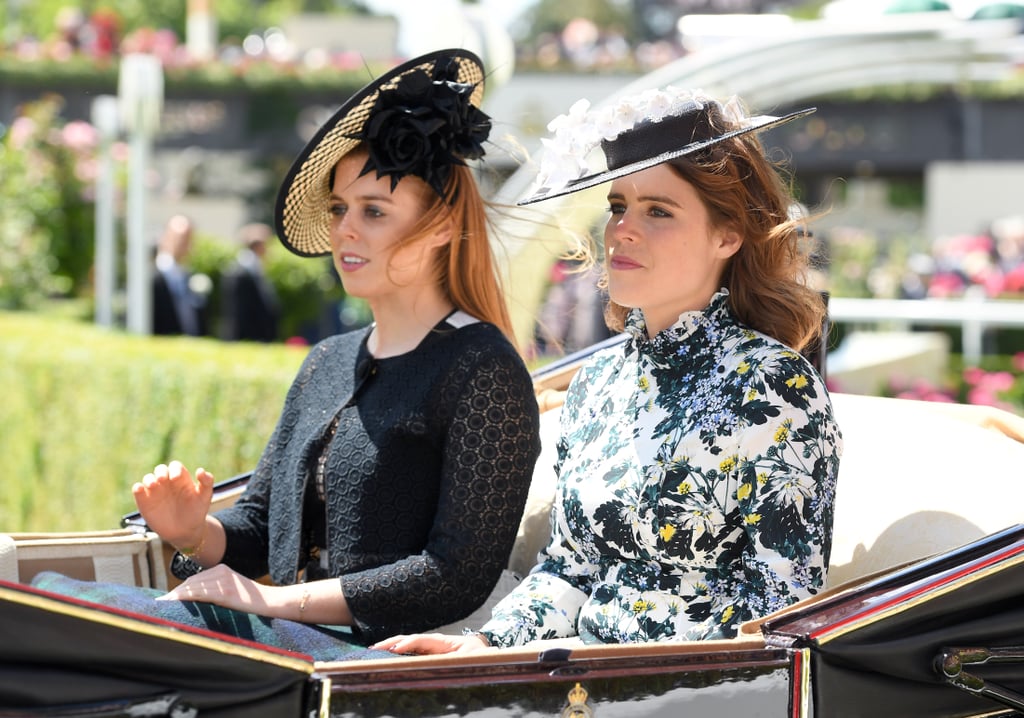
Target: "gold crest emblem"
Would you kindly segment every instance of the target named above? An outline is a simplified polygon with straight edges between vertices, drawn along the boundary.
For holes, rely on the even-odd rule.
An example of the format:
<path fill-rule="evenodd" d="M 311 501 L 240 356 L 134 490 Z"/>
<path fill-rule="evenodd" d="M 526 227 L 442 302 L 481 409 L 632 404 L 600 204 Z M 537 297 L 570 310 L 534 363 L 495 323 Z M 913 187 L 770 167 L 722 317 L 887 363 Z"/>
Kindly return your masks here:
<path fill-rule="evenodd" d="M 594 714 L 592 709 L 587 705 L 588 693 L 578 682 L 568 694 L 569 705 L 565 707 L 561 713 L 561 718 L 591 718 Z"/>

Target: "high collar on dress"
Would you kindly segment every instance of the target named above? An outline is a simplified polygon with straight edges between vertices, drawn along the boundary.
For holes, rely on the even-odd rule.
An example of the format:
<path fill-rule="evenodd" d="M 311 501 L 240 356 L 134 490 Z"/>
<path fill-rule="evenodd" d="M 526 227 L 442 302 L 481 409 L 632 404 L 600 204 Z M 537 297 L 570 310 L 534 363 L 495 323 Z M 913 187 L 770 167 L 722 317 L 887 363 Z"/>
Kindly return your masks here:
<path fill-rule="evenodd" d="M 716 292 L 703 310 L 695 310 L 682 313 L 674 324 L 659 332 L 652 338 L 648 337 L 646 321 L 640 309 L 633 309 L 627 316 L 625 330 L 630 337 L 630 341 L 639 352 L 657 354 L 677 352 L 679 344 L 685 341 L 700 329 L 710 330 L 722 324 L 731 322 L 731 313 L 728 303 L 729 292 L 725 287 Z"/>

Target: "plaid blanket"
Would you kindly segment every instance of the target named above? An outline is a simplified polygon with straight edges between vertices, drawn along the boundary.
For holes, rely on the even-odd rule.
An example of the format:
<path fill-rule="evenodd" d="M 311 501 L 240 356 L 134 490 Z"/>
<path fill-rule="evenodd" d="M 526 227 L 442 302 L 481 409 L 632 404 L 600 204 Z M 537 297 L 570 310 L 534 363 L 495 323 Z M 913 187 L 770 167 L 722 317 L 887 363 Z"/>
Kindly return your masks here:
<path fill-rule="evenodd" d="M 215 632 L 307 655 L 318 661 L 330 661 L 393 658 L 394 653 L 370 649 L 363 645 L 349 627 L 308 624 L 250 614 L 208 603 L 188 601 L 156 601 L 156 597 L 163 594 L 158 590 L 117 584 L 76 580 L 55 572 L 44 572 L 37 575 L 30 584 L 35 588 L 116 609 Z"/>

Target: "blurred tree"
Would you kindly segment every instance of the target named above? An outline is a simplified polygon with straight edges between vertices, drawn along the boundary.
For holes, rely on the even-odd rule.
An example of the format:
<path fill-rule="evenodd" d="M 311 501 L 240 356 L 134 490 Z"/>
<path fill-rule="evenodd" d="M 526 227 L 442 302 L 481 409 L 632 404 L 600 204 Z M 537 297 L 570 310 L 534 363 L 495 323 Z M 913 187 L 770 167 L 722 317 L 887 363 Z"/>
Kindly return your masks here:
<path fill-rule="evenodd" d="M 50 295 L 66 295 L 85 282 L 92 255 L 92 233 L 91 218 L 81 195 L 82 184 L 74 169 L 74 153 L 62 139 L 61 100 L 53 95 L 22 107 L 22 113 L 0 137 L 0 258 L 0 309 L 31 309 Z"/>

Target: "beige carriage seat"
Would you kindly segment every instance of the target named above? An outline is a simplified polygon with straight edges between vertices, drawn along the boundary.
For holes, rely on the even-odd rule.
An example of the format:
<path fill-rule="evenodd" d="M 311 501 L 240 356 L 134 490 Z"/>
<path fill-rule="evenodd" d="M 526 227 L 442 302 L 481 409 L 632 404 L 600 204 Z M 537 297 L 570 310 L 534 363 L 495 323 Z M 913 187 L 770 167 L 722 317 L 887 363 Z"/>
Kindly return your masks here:
<path fill-rule="evenodd" d="M 836 393 L 832 395 L 835 415 L 844 436 L 844 453 L 841 461 L 836 501 L 833 542 L 828 581 L 829 587 L 951 549 L 1024 521 L 1024 512 L 1018 500 L 1024 463 L 1024 418 L 994 407 L 930 402 Z"/>

